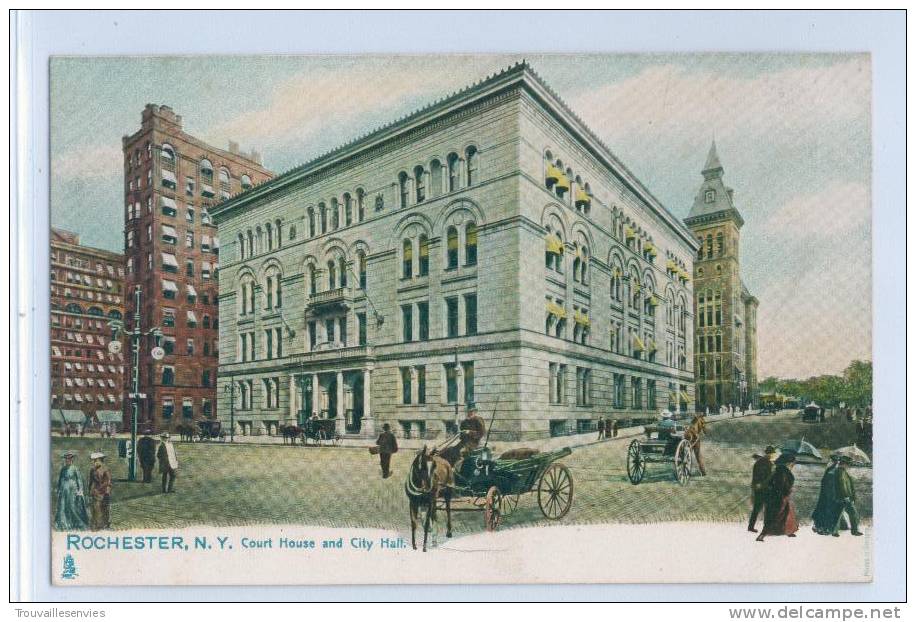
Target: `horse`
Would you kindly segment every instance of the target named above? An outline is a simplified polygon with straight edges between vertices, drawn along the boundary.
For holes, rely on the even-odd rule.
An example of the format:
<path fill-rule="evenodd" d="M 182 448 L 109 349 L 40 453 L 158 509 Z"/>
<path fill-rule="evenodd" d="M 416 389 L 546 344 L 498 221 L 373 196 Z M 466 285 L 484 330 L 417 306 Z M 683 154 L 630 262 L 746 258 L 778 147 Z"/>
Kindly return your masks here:
<path fill-rule="evenodd" d="M 426 513 L 424 525 L 423 552 L 427 552 L 427 540 L 431 525 L 436 522 L 437 501 L 440 497 L 444 500 L 447 519 L 447 537 L 452 537 L 451 507 L 450 506 L 454 483 L 454 475 L 452 467 L 443 457 L 432 454 L 425 445 L 416 455 L 410 467 L 405 485 L 405 492 L 409 500 L 412 546 L 416 551 L 416 530 L 421 507 L 425 505 Z"/>
<path fill-rule="evenodd" d="M 707 422 L 702 414 L 698 414 L 693 419 L 691 423 L 684 432 L 684 437 L 690 444 L 699 470 L 701 475 L 706 476 L 706 471 L 701 452 L 701 437 L 706 431 Z"/>
<path fill-rule="evenodd" d="M 295 445 L 297 439 L 302 437 L 304 433 L 304 429 L 294 424 L 281 426 L 280 430 L 283 437 L 283 443 L 285 444 L 289 443 Z"/>
<path fill-rule="evenodd" d="M 181 441 L 193 442 L 195 434 L 199 432 L 196 424 L 180 424 L 175 427 Z"/>

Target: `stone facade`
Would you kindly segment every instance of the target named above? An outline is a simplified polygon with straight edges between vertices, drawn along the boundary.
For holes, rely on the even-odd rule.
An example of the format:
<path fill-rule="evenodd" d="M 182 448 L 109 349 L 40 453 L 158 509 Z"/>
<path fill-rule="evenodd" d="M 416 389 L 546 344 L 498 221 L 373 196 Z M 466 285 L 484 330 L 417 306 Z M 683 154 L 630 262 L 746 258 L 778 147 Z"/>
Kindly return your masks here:
<path fill-rule="evenodd" d="M 123 255 L 82 245 L 78 234 L 58 229 L 51 229 L 50 309 L 51 371 L 51 409 L 63 411 L 80 411 L 94 423 L 98 423 L 98 412 L 121 414 L 124 393 L 125 351 L 113 352 L 108 350 L 113 332 L 108 322 L 122 319 L 124 314 L 125 276 Z M 69 423 L 81 423 L 70 416 L 64 415 Z M 110 416 L 106 422 L 115 423 Z"/>
<path fill-rule="evenodd" d="M 757 405 L 757 330 L 756 323 L 758 300 L 750 294 L 740 277 L 740 231 L 744 221 L 734 204 L 734 191 L 723 184 L 724 171 L 713 143 L 702 172 L 704 179 L 689 215 L 685 222 L 696 235 L 699 245 L 697 259 L 694 264 L 696 363 L 697 408 L 717 410 L 722 406 L 748 407 Z"/>
<path fill-rule="evenodd" d="M 272 433 L 280 425 L 316 415 L 334 418 L 340 434 L 373 436 L 384 421 L 405 436 L 441 438 L 453 430 L 468 401 L 476 401 L 487 420 L 496 409 L 493 438 L 534 439 L 592 427 L 600 416 L 623 419 L 653 417 L 667 407 L 687 409 L 693 401 L 691 273 L 696 244 L 693 237 L 523 63 L 212 208 L 221 232 L 219 396 L 234 395 L 234 401 L 219 399 L 218 417 L 244 434 Z"/>
<path fill-rule="evenodd" d="M 125 180 L 125 247 L 128 291 L 141 287 L 141 320 L 144 331 L 160 325 L 163 332 L 164 359 L 158 362 L 150 356 L 151 342 L 142 343 L 139 370 L 139 391 L 146 396 L 139 404 L 138 417 L 142 427 L 171 428 L 183 420 L 212 418 L 214 414 L 218 348 L 218 301 L 219 237 L 209 212 L 216 203 L 272 177 L 261 165 L 258 153 L 244 154 L 231 142 L 229 150 L 217 149 L 182 131 L 182 117 L 167 106 L 147 105 L 143 111 L 140 130 L 122 139 Z M 133 318 L 135 303 L 132 294 L 127 301 L 127 316 Z M 130 417 L 131 403 L 125 400 L 125 416 Z"/>

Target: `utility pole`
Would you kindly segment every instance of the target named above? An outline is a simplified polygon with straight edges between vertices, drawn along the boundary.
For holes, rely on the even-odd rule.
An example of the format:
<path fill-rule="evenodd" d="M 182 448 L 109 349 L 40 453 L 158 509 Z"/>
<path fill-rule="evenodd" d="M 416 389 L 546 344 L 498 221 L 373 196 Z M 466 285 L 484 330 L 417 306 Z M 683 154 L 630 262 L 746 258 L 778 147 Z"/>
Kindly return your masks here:
<path fill-rule="evenodd" d="M 128 465 L 128 481 L 132 482 L 136 481 L 136 446 L 138 429 L 139 399 L 145 399 L 146 395 L 139 392 L 139 367 L 140 343 L 142 337 L 152 335 L 157 343 L 151 353 L 154 359 L 161 360 L 162 355 L 159 343 L 162 336 L 162 330 L 157 326 L 146 332 L 141 329 L 141 286 L 137 285 L 134 292 L 135 306 L 133 317 L 133 325 L 127 333 L 130 337 L 132 354 L 131 379 L 131 389 L 128 396 L 131 401 L 131 440 L 130 455 Z M 113 331 L 113 339 L 117 340 L 120 334 L 125 329 L 123 322 L 116 320 L 110 320 L 109 325 Z M 116 341 L 112 343 L 120 343 Z"/>

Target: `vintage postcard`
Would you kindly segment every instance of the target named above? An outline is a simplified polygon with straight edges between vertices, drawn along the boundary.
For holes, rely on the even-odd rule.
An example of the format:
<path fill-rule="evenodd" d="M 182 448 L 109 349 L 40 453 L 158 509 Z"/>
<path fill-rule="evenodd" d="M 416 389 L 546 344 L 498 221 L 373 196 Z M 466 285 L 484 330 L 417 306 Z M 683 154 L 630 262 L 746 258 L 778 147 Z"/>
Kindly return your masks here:
<path fill-rule="evenodd" d="M 871 57 L 867 54 L 683 54 L 527 55 L 56 57 L 51 60 L 50 421 L 51 576 L 55 586 L 284 585 L 421 583 L 870 582 L 873 576 L 872 429 Z"/>

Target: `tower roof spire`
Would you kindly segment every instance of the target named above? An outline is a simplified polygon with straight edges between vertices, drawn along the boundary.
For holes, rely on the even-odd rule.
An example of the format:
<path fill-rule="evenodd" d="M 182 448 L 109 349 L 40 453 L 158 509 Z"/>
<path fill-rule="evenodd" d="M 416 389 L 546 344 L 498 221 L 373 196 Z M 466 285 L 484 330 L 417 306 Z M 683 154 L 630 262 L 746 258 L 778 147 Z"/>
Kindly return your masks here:
<path fill-rule="evenodd" d="M 689 227 L 695 218 L 708 217 L 715 214 L 730 215 L 740 222 L 739 226 L 744 223 L 734 204 L 732 189 L 726 186 L 723 179 L 724 171 L 718 155 L 715 139 L 713 139 L 702 172 L 704 180 L 695 198 L 686 222 Z"/>
<path fill-rule="evenodd" d="M 713 138 L 702 173 L 706 176 L 710 173 L 721 173 L 723 170 L 717 151 L 715 139 Z"/>

